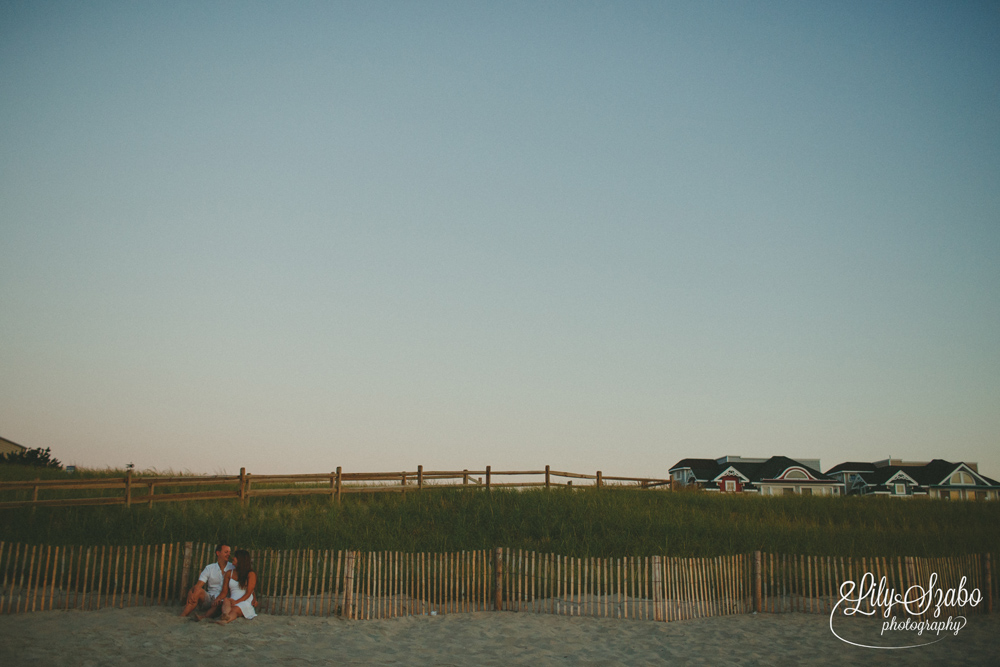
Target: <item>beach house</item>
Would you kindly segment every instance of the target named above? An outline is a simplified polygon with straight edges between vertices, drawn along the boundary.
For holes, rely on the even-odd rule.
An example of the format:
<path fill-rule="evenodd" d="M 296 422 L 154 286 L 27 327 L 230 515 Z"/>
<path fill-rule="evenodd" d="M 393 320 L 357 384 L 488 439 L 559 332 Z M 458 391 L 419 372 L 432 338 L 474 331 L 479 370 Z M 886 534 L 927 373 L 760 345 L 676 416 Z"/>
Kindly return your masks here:
<path fill-rule="evenodd" d="M 841 494 L 841 486 L 838 481 L 820 472 L 820 461 L 816 459 L 793 459 L 782 456 L 775 456 L 765 459 L 729 455 L 714 459 L 683 459 L 670 468 L 671 481 L 675 487 L 694 487 L 714 492 L 727 493 L 758 493 L 762 495 L 819 495 L 832 496 Z"/>
<path fill-rule="evenodd" d="M 873 462 L 844 462 L 827 471 L 826 475 L 836 480 L 845 495 L 874 495 L 904 498 L 911 497 L 925 497 L 947 499 L 992 500 L 1000 499 L 1000 483 L 979 473 L 977 462 L 951 462 L 941 459 L 929 461 L 907 461 L 890 458 Z"/>

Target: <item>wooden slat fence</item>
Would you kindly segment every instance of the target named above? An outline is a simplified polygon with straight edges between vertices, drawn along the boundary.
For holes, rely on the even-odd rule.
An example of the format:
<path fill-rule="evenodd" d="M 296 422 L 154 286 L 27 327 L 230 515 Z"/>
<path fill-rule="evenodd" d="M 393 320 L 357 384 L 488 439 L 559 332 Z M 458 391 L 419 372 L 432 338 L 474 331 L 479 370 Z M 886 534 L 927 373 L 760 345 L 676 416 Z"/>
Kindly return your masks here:
<path fill-rule="evenodd" d="M 958 589 L 964 577 L 966 592 L 978 588 L 983 596 L 983 602 L 975 607 L 941 606 L 940 614 L 946 619 L 948 615 L 992 613 L 992 601 L 1000 592 L 991 569 L 997 555 L 970 555 L 934 558 L 906 557 L 836 557 L 794 556 L 782 554 L 762 554 L 760 611 L 773 613 L 798 612 L 829 614 L 840 598 L 839 583 L 850 579 L 860 585 L 864 573 L 871 572 L 877 585 L 885 577 L 885 587 L 903 595 L 910 586 L 917 585 L 927 589 L 932 572 L 937 574 L 936 589 Z M 933 606 L 927 613 L 918 617 L 925 618 L 935 611 Z M 873 607 L 867 603 L 862 608 L 869 612 Z"/>
<path fill-rule="evenodd" d="M 185 580 L 183 569 L 185 543 L 136 546 L 66 546 L 34 545 L 0 542 L 0 613 L 14 613 L 55 609 L 100 609 L 104 607 L 124 607 L 177 603 L 180 588 Z"/>
<path fill-rule="evenodd" d="M 760 553 L 704 558 L 663 557 L 581 558 L 516 549 L 500 549 L 437 553 L 370 552 L 308 549 L 250 551 L 258 574 L 258 612 L 280 615 L 339 616 L 352 619 L 380 619 L 414 615 L 498 611 L 663 621 L 748 613 L 829 613 L 839 598 L 839 584 L 848 579 L 858 582 L 867 571 L 900 593 L 913 584 L 926 586 L 932 572 L 937 573 L 939 589 L 957 588 L 963 576 L 966 590 L 979 588 L 984 600 L 978 607 L 942 607 L 942 615 L 990 613 L 999 587 L 991 568 L 998 555 L 971 555 L 942 558 L 849 558 Z M 180 604 L 202 568 L 214 559 L 214 545 L 190 542 L 139 546 L 50 546 L 0 542 L 0 613 Z"/>

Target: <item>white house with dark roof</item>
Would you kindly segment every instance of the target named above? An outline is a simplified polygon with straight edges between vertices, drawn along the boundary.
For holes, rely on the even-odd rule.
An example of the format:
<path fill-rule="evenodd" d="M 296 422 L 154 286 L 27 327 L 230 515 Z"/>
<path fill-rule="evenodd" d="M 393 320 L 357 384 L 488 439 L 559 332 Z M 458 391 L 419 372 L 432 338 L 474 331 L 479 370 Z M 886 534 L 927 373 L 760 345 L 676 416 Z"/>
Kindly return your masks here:
<path fill-rule="evenodd" d="M 735 456 L 725 456 L 717 459 L 683 459 L 670 468 L 671 479 L 676 484 L 683 486 L 695 486 L 708 491 L 724 493 L 758 493 L 764 495 L 840 495 L 841 488 L 837 481 L 819 472 L 820 460 L 807 459 L 797 460 L 782 456 L 776 456 L 766 459 Z"/>
<path fill-rule="evenodd" d="M 1000 483 L 978 472 L 978 465 L 973 462 L 954 462 L 938 459 L 927 462 L 886 459 L 869 463 L 859 462 L 844 462 L 827 471 L 827 475 L 837 480 L 847 495 L 874 495 L 904 498 L 911 497 L 924 497 L 948 499 L 1000 500 Z"/>

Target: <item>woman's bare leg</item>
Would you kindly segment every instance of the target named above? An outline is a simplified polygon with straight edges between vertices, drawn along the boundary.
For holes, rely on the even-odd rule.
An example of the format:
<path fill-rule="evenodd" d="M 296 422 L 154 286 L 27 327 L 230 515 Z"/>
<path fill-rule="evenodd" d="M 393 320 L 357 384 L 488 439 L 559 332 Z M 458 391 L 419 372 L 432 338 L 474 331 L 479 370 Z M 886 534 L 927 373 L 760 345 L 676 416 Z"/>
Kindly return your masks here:
<path fill-rule="evenodd" d="M 222 604 L 222 608 L 220 620 L 216 622 L 220 624 L 225 624 L 230 622 L 236 617 L 231 618 L 233 605 L 228 597 Z"/>
<path fill-rule="evenodd" d="M 220 601 L 216 599 L 212 604 L 205 612 L 200 614 L 196 614 L 194 617 L 196 621 L 200 621 L 206 618 L 214 616 L 219 612 L 220 605 Z"/>
<path fill-rule="evenodd" d="M 244 617 L 242 610 L 239 606 L 231 604 L 227 599 L 223 612 L 222 617 L 217 623 L 220 624 L 226 624 L 240 617 Z M 226 608 L 228 605 L 228 611 Z"/>

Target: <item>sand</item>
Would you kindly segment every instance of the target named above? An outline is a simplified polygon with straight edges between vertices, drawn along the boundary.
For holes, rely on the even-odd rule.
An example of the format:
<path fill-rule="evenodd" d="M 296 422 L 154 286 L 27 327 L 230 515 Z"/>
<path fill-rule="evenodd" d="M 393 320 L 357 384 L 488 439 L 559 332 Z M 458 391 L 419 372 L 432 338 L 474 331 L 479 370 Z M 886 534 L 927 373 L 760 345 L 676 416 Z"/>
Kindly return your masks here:
<path fill-rule="evenodd" d="M 0 617 L 0 664 L 80 665 L 191 664 L 275 665 L 368 664 L 397 665 L 542 665 L 551 664 L 596 665 L 749 665 L 950 664 L 997 664 L 1000 659 L 1000 615 L 970 617 L 967 628 L 931 646 L 894 651 L 854 648 L 831 635 L 826 615 L 798 614 L 739 615 L 663 623 L 505 612 L 493 612 L 411 617 L 374 621 L 349 621 L 333 618 L 260 615 L 250 622 L 242 619 L 225 626 L 179 618 L 175 607 L 148 607 L 91 611 L 48 611 Z M 855 637 L 877 637 L 879 629 L 871 619 L 845 619 L 841 629 Z"/>

